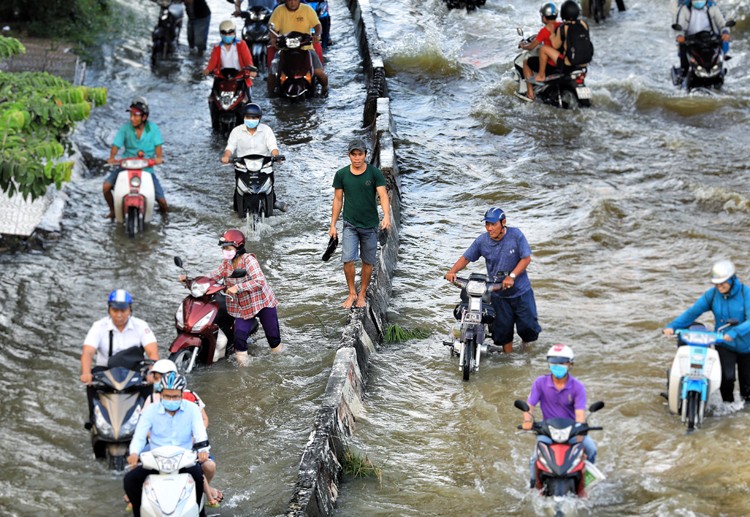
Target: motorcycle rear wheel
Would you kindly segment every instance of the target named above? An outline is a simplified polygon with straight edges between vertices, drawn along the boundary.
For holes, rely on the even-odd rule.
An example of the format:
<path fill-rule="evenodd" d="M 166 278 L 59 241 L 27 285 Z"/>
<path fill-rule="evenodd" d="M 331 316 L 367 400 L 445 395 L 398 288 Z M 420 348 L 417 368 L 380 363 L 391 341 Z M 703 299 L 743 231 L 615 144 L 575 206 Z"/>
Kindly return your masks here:
<path fill-rule="evenodd" d="M 170 354 L 169 359 L 176 364 L 177 370 L 180 374 L 187 374 L 192 371 L 193 367 L 190 367 L 190 363 L 193 353 L 193 348 L 183 349 L 178 352 Z"/>
<path fill-rule="evenodd" d="M 596 23 L 599 23 L 600 21 L 604 21 L 605 16 L 603 10 L 603 4 L 604 0 L 592 0 L 591 10 Z"/>
<path fill-rule="evenodd" d="M 560 104 L 563 109 L 574 109 L 578 107 L 578 99 L 576 94 L 572 91 L 568 89 L 565 89 L 560 92 Z"/>

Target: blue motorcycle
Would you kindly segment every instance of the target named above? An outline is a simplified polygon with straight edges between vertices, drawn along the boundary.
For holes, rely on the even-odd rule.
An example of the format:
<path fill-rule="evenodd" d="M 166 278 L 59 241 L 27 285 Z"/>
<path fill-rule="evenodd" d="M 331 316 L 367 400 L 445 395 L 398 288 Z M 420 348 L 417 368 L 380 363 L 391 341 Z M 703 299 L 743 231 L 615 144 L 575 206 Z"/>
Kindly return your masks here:
<path fill-rule="evenodd" d="M 681 421 L 686 424 L 690 433 L 703 423 L 705 406 L 711 395 L 720 389 L 722 376 L 719 356 L 714 347 L 715 343 L 724 343 L 722 330 L 731 325 L 731 323 L 720 328 L 715 332 L 708 331 L 703 324 L 693 324 L 687 329 L 675 330 L 678 341 L 678 348 L 671 367 L 668 371 L 668 391 L 667 396 L 670 412 L 681 416 Z"/>

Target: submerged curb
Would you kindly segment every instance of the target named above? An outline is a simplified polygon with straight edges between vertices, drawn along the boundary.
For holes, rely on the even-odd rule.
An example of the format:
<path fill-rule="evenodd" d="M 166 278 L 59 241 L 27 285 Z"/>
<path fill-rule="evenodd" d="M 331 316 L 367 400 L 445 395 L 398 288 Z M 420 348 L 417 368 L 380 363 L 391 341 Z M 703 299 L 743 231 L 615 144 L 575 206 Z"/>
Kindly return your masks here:
<path fill-rule="evenodd" d="M 314 420 L 313 429 L 303 452 L 293 496 L 286 511 L 286 516 L 328 516 L 333 511 L 338 495 L 342 471 L 341 461 L 345 452 L 347 440 L 353 433 L 357 416 L 361 414 L 370 356 L 382 338 L 397 257 L 400 221 L 400 184 L 393 141 L 393 126 L 383 61 L 377 50 L 378 40 L 369 0 L 346 0 L 356 27 L 356 33 L 366 75 L 367 89 L 362 125 L 370 131 L 373 163 L 380 168 L 386 179 L 391 208 L 392 228 L 385 245 L 381 247 L 378 260 L 367 295 L 367 307 L 351 311 L 337 351 L 323 398 Z"/>

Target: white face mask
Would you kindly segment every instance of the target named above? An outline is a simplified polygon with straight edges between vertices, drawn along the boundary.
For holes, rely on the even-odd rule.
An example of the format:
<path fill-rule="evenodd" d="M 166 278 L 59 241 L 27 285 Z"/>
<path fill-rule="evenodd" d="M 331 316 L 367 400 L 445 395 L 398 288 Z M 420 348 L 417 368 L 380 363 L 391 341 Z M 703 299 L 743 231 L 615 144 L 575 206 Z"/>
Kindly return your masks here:
<path fill-rule="evenodd" d="M 223 249 L 222 252 L 223 256 L 225 260 L 232 260 L 236 255 L 236 250 L 232 249 Z"/>

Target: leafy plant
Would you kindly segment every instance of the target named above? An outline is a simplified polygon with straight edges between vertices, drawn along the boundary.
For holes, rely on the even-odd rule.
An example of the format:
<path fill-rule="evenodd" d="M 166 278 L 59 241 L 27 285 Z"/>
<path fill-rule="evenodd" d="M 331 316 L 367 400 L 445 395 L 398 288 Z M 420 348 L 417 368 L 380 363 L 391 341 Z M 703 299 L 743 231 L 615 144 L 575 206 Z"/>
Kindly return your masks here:
<path fill-rule="evenodd" d="M 359 454 L 351 450 L 351 448 L 347 448 L 344 453 L 342 465 L 345 474 L 358 478 L 366 478 L 375 477 L 382 484 L 382 469 L 373 464 L 366 454 Z"/>
<path fill-rule="evenodd" d="M 69 161 L 60 161 L 70 149 L 69 135 L 77 122 L 88 118 L 93 107 L 105 104 L 107 97 L 106 89 L 75 86 L 67 81 L 44 72 L 0 73 L 0 189 L 10 195 L 17 193 L 33 199 L 44 195 L 49 185 L 54 184 L 60 190 L 62 183 L 70 180 L 73 163 Z M 14 48 L 12 44 L 0 42 L 0 48 L 5 50 Z M 24 48 L 18 43 L 15 53 Z"/>
<path fill-rule="evenodd" d="M 16 39 L 3 36 L 0 36 L 0 59 L 3 59 L 11 57 L 15 55 L 25 53 L 26 50 L 22 43 Z"/>
<path fill-rule="evenodd" d="M 417 328 L 412 330 L 406 329 L 396 324 L 392 324 L 387 327 L 384 333 L 384 341 L 387 343 L 402 343 L 412 339 L 425 339 L 431 335 L 429 331 Z"/>

